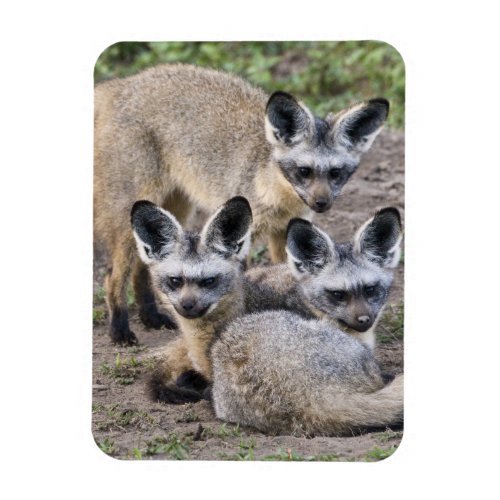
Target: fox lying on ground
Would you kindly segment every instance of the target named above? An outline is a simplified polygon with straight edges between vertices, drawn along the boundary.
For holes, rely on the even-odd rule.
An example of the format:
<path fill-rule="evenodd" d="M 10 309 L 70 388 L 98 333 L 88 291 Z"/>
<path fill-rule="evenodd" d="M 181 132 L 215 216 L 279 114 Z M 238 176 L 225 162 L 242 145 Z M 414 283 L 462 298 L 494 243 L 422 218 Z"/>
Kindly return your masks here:
<path fill-rule="evenodd" d="M 214 340 L 230 321 L 243 314 L 268 308 L 278 308 L 283 305 L 274 303 L 282 298 L 269 287 L 250 284 L 244 275 L 243 267 L 250 245 L 252 214 L 248 201 L 242 197 L 236 197 L 226 202 L 206 223 L 201 233 L 185 232 L 173 215 L 148 201 L 139 201 L 134 204 L 131 215 L 133 231 L 141 259 L 148 266 L 156 293 L 163 305 L 172 311 L 181 331 L 181 336 L 169 344 L 151 383 L 154 399 L 175 403 L 200 400 L 203 395 L 197 390 L 213 379 L 209 351 Z M 294 310 L 301 311 L 301 303 L 290 297 L 289 304 Z M 180 376 L 184 383 L 176 385 L 175 380 Z"/>
<path fill-rule="evenodd" d="M 399 215 L 395 209 L 386 209 L 379 212 L 360 229 L 352 245 L 335 245 L 327 235 L 306 221 L 292 220 L 289 226 L 287 247 L 292 267 L 299 276 L 308 275 L 309 301 L 323 319 L 306 319 L 289 311 L 265 311 L 243 316 L 230 324 L 214 342 L 211 352 L 213 375 L 212 400 L 217 417 L 223 420 L 253 427 L 267 433 L 319 435 L 345 434 L 354 430 L 403 423 L 403 375 L 398 375 L 387 386 L 370 347 L 341 330 L 347 323 L 343 311 L 354 309 L 357 324 L 373 323 L 386 299 L 392 276 L 385 270 L 398 264 L 401 229 Z"/>
<path fill-rule="evenodd" d="M 358 231 L 353 244 L 333 244 L 327 235 L 307 221 L 298 219 L 290 222 L 288 233 L 289 262 L 296 277 L 283 266 L 272 266 L 259 270 L 250 270 L 244 276 L 241 265 L 249 246 L 251 214 L 248 204 L 243 198 L 236 198 L 228 201 L 208 222 L 200 236 L 184 233 L 171 214 L 148 202 L 139 202 L 133 207 L 132 222 L 140 254 L 149 267 L 161 302 L 174 306 L 177 321 L 181 324 L 182 336 L 168 345 L 150 384 L 152 399 L 170 403 L 179 403 L 201 400 L 206 383 L 213 381 L 210 347 L 230 321 L 246 313 L 274 309 L 290 310 L 306 319 L 324 316 L 372 348 L 374 344 L 373 327 L 387 298 L 392 276 L 386 269 L 396 265 L 399 257 L 399 245 L 401 233 L 399 215 L 396 209 L 385 209 L 379 212 Z M 241 248 L 236 255 L 227 254 L 225 259 L 221 259 L 220 249 L 207 234 L 223 234 L 226 242 L 237 241 Z M 202 269 L 197 285 L 190 283 L 186 277 Z M 185 311 L 182 305 L 187 295 L 194 312 Z M 143 256 L 148 245 L 157 249 L 156 254 Z M 195 292 L 195 308 L 189 296 Z M 212 288 L 201 286 L 208 280 Z M 173 281 L 175 286 L 164 286 Z"/>
<path fill-rule="evenodd" d="M 361 157 L 371 146 L 388 115 L 389 104 L 385 99 L 379 98 L 360 103 L 322 119 L 314 116 L 306 106 L 287 93 L 277 92 L 269 96 L 236 76 L 188 65 L 164 65 L 151 68 L 131 77 L 103 82 L 95 87 L 94 209 L 95 239 L 104 245 L 109 261 L 106 289 L 110 320 L 110 336 L 115 343 L 134 344 L 138 340 L 129 327 L 126 294 L 127 281 L 133 266 L 133 281 L 140 318 L 147 327 L 175 327 L 169 316 L 158 311 L 146 268 L 135 256 L 127 216 L 135 200 L 146 199 L 170 211 L 182 225 L 193 206 L 212 212 L 231 196 L 245 194 L 254 212 L 253 234 L 269 236 L 272 262 L 283 261 L 287 222 L 295 216 L 309 217 L 312 211 L 323 212 L 328 209 L 359 164 Z"/>

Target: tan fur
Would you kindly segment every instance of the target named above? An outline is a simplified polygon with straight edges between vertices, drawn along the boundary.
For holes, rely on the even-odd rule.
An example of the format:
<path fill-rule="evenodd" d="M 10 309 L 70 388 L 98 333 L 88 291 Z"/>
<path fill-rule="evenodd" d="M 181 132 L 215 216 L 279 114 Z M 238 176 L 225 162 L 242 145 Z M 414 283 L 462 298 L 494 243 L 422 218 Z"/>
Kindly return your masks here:
<path fill-rule="evenodd" d="M 136 341 L 134 334 L 129 330 L 125 292 L 133 256 L 129 250 L 131 245 L 128 215 L 135 200 L 145 199 L 165 208 L 183 222 L 193 207 L 210 212 L 232 196 L 241 195 L 247 197 L 254 213 L 253 235 L 269 237 L 272 262 L 284 261 L 284 234 L 288 221 L 294 217 L 310 217 L 311 212 L 306 203 L 315 210 L 325 211 L 343 186 L 332 187 L 324 174 L 309 188 L 297 181 L 296 170 L 304 159 L 311 165 L 321 165 L 320 170 L 328 168 L 332 160 L 339 167 L 349 162 L 349 176 L 359 163 L 361 154 L 344 136 L 345 128 L 334 119 L 326 142 L 320 144 L 314 115 L 303 105 L 288 95 L 288 104 L 297 108 L 308 125 L 302 131 L 298 125 L 293 137 L 282 137 L 284 130 L 278 130 L 269 117 L 281 116 L 274 105 L 266 112 L 269 96 L 236 76 L 209 69 L 186 65 L 159 65 L 130 77 L 100 83 L 95 89 L 94 192 L 94 218 L 95 240 L 102 242 L 112 263 L 107 291 L 111 322 L 111 335 L 115 342 L 132 343 Z M 139 301 L 140 314 L 146 324 L 158 323 L 158 314 L 153 303 L 149 302 L 150 307 L 144 307 L 145 301 Z M 388 110 L 388 102 L 387 109 L 380 117 L 380 124 L 370 134 L 371 142 L 380 129 Z M 369 104 L 363 103 L 346 111 L 348 117 Z M 335 126 L 339 129 L 340 142 L 336 145 L 334 135 Z M 326 204 L 322 208 L 315 204 L 319 200 Z M 285 163 L 289 166 L 285 176 L 283 168 Z M 148 290 L 144 287 L 140 291 L 147 294 Z"/>

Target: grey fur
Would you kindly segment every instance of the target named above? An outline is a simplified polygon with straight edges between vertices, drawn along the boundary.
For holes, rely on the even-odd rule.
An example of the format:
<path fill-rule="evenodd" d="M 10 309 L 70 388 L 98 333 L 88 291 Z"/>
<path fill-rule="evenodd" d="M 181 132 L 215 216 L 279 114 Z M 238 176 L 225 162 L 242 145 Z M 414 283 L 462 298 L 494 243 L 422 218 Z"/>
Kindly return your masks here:
<path fill-rule="evenodd" d="M 126 320 L 126 285 L 133 262 L 132 241 L 127 216 L 135 199 L 146 199 L 170 211 L 183 224 L 193 206 L 211 212 L 229 198 L 239 194 L 247 197 L 254 212 L 253 234 L 269 237 L 272 262 L 284 261 L 284 235 L 288 219 L 310 213 L 305 204 L 317 212 L 328 209 L 380 129 L 387 115 L 388 105 L 378 105 L 380 112 L 374 114 L 374 128 L 358 127 L 356 116 L 362 116 L 374 106 L 368 101 L 339 112 L 325 120 L 315 119 L 307 108 L 292 97 L 280 93 L 271 98 L 234 75 L 188 65 L 161 65 L 127 78 L 110 80 L 95 87 L 94 221 L 95 239 L 103 243 L 112 264 L 106 282 L 107 301 L 111 320 L 110 334 L 116 343 L 133 343 L 137 341 Z M 144 310 L 142 296 L 151 292 L 137 279 L 133 281 L 142 317 L 150 316 L 152 324 L 158 320 L 154 307 Z M 315 172 L 308 180 L 298 179 L 299 168 L 306 165 Z M 355 139 L 345 133 L 349 129 L 357 127 L 369 135 Z M 328 174 L 331 167 L 341 170 L 343 174 L 333 181 Z M 143 265 L 135 262 L 134 276 L 144 276 Z M 284 116 L 285 122 L 273 120 L 266 104 L 272 104 L 273 116 Z M 290 128 L 286 120 L 291 116 L 299 117 Z M 282 134 L 289 129 L 292 136 Z"/>
<path fill-rule="evenodd" d="M 241 317 L 230 324 L 214 344 L 211 352 L 212 356 L 214 380 L 212 391 L 213 403 L 217 417 L 225 421 L 248 425 L 267 433 L 319 435 L 343 434 L 366 427 L 377 427 L 400 423 L 403 416 L 403 377 L 399 376 L 385 388 L 377 363 L 370 349 L 352 337 L 334 328 L 326 321 L 306 320 L 292 313 L 283 311 L 269 311 Z"/>

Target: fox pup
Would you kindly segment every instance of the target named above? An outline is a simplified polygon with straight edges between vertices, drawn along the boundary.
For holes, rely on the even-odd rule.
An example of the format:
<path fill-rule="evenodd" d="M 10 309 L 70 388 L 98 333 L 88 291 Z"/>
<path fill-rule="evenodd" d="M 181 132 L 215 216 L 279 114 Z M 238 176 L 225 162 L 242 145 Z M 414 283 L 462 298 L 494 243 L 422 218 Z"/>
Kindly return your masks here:
<path fill-rule="evenodd" d="M 351 307 L 356 311 L 353 316 L 357 325 L 373 322 L 386 298 L 391 276 L 383 270 L 395 266 L 399 258 L 400 220 L 396 209 L 386 209 L 381 211 L 361 229 L 352 245 L 337 245 L 326 235 L 306 221 L 292 220 L 289 227 L 287 248 L 292 265 L 300 279 L 308 279 L 309 300 L 322 319 L 306 319 L 288 311 L 272 311 L 258 312 L 238 318 L 225 329 L 213 345 L 211 352 L 213 375 L 212 400 L 217 417 L 223 420 L 253 427 L 263 432 L 275 434 L 338 435 L 361 429 L 403 423 L 403 375 L 399 375 L 386 386 L 380 369 L 370 348 L 342 330 Z"/>
<path fill-rule="evenodd" d="M 328 235 L 308 221 L 294 218 L 289 224 L 287 234 L 287 243 L 288 265 L 278 265 L 267 268 L 257 267 L 247 271 L 246 276 L 253 283 L 273 289 L 276 294 L 282 294 L 288 297 L 294 305 L 300 303 L 303 317 L 305 309 L 314 317 L 326 317 L 343 331 L 353 336 L 374 350 L 376 324 L 387 299 L 393 279 L 391 269 L 397 266 L 400 258 L 400 248 L 402 233 L 400 215 L 396 208 L 388 207 L 379 211 L 361 226 L 350 243 L 334 243 Z"/>
<path fill-rule="evenodd" d="M 126 216 L 136 199 L 147 199 L 168 210 L 183 224 L 193 205 L 211 212 L 232 196 L 245 194 L 254 210 L 253 234 L 269 236 L 271 257 L 274 262 L 285 260 L 286 226 L 290 218 L 327 210 L 357 167 L 363 154 L 370 148 L 388 115 L 389 103 L 381 98 L 369 100 L 322 118 L 315 117 L 306 106 L 287 93 L 277 92 L 269 96 L 236 76 L 188 65 L 161 65 L 127 78 L 103 82 L 95 87 L 94 210 L 95 239 L 103 244 L 111 264 L 106 281 L 107 302 L 110 314 L 110 336 L 115 343 L 134 344 L 138 339 L 129 328 L 126 289 L 129 274 L 133 266 L 133 282 L 141 320 L 149 327 L 175 327 L 170 317 L 158 311 L 147 271 L 142 262 L 134 258 L 133 241 Z"/>
<path fill-rule="evenodd" d="M 279 299 L 270 287 L 251 285 L 245 277 L 242 264 L 249 250 L 252 219 L 252 213 L 248 201 L 242 197 L 235 197 L 226 202 L 206 223 L 200 234 L 184 231 L 174 216 L 163 209 L 147 201 L 139 201 L 134 204 L 131 215 L 133 232 L 140 258 L 148 266 L 156 294 L 164 305 L 172 311 L 181 331 L 181 336 L 169 344 L 150 385 L 153 399 L 173 403 L 196 401 L 202 397 L 201 390 L 212 377 L 209 349 L 218 334 L 230 321 L 243 314 L 267 308 L 280 307 L 275 301 Z M 291 307 L 300 311 L 300 304 L 291 303 Z M 175 383 L 177 377 L 181 377 L 182 383 Z"/>

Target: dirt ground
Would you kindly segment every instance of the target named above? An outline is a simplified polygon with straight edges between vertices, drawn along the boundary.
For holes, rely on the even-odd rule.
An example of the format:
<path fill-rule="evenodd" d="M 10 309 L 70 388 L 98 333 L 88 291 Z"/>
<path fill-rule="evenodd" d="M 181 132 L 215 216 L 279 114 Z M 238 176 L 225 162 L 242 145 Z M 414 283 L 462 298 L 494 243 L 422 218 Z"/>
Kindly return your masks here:
<path fill-rule="evenodd" d="M 145 394 L 145 381 L 154 365 L 154 358 L 165 344 L 173 339 L 178 333 L 174 331 L 145 329 L 139 319 L 131 297 L 131 326 L 141 344 L 137 347 L 118 347 L 111 344 L 107 332 L 103 285 L 104 266 L 100 256 L 96 256 L 94 270 L 93 386 L 92 429 L 97 444 L 105 452 L 114 457 L 128 459 L 250 460 L 290 460 L 373 461 L 383 459 L 395 451 L 402 438 L 402 430 L 388 430 L 347 437 L 325 437 L 301 438 L 290 436 L 268 436 L 250 429 L 222 423 L 216 419 L 209 402 L 205 401 L 183 405 L 166 405 L 150 401 Z M 314 221 L 340 242 L 351 238 L 357 228 L 378 209 L 387 206 L 396 206 L 404 217 L 404 137 L 402 133 L 387 130 L 382 132 L 339 198 L 328 213 L 315 215 Z M 403 290 L 404 254 L 396 274 L 388 305 L 377 329 L 378 344 L 376 354 L 385 372 L 394 374 L 403 372 Z M 258 242 L 254 246 L 253 256 L 256 262 L 265 264 L 267 254 Z"/>

